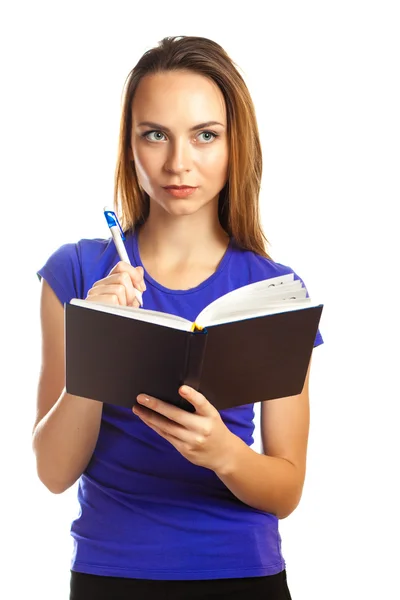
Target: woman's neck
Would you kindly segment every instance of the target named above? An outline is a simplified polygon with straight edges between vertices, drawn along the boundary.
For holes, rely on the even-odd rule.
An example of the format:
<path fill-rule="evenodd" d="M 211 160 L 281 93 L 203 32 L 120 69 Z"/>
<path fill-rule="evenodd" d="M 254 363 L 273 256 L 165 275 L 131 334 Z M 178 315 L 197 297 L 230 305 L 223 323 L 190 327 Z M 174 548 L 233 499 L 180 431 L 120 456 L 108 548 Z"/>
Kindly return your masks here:
<path fill-rule="evenodd" d="M 225 251 L 229 243 L 229 236 L 223 229 L 218 220 L 212 222 L 202 219 L 193 219 L 194 215 L 164 219 L 152 219 L 150 215 L 148 220 L 141 226 L 138 235 L 138 243 L 141 257 L 143 262 L 147 260 L 163 265 L 167 268 L 175 265 L 188 266 L 192 264 L 212 263 L 214 258 L 218 259 Z"/>
<path fill-rule="evenodd" d="M 155 281 L 169 289 L 190 289 L 196 287 L 212 275 L 217 269 L 229 246 L 229 237 L 220 224 L 218 218 L 214 220 L 199 219 L 197 214 L 184 216 L 150 218 L 139 228 L 137 238 L 140 257 L 145 270 Z"/>

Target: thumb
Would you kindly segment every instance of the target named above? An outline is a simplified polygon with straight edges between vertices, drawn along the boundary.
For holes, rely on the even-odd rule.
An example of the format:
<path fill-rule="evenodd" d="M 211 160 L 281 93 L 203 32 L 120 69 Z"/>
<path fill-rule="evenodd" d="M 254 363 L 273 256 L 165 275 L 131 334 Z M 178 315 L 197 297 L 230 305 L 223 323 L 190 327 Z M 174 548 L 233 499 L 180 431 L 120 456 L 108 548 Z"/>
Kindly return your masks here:
<path fill-rule="evenodd" d="M 145 291 L 146 290 L 146 286 L 144 280 L 144 270 L 142 266 L 138 266 L 135 270 L 139 276 L 140 282 L 140 287 L 141 291 Z"/>

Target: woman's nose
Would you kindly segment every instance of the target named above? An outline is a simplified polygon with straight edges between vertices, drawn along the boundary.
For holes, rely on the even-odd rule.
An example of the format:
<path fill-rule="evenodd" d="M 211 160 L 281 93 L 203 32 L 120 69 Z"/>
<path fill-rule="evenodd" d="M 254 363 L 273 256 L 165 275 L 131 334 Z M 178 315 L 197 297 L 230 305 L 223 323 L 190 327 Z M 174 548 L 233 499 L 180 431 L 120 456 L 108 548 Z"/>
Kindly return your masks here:
<path fill-rule="evenodd" d="M 190 143 L 186 141 L 176 141 L 171 144 L 165 164 L 165 169 L 170 172 L 179 173 L 186 171 L 191 169 L 192 162 L 191 153 Z"/>

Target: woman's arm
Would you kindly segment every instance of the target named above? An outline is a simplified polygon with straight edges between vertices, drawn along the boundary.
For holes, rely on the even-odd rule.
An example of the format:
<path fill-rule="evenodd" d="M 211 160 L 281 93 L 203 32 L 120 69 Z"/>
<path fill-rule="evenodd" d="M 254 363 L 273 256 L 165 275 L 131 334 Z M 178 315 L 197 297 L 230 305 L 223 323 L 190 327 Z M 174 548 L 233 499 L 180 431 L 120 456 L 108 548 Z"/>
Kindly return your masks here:
<path fill-rule="evenodd" d="M 39 380 L 37 400 L 37 414 L 33 431 L 33 448 L 36 456 L 38 476 L 49 490 L 55 493 L 62 493 L 77 480 L 88 465 L 96 445 L 100 428 L 103 403 L 93 400 L 70 395 L 64 390 L 65 376 L 64 311 L 63 307 L 48 283 L 43 278 L 42 282 L 41 305 L 42 352 L 42 366 Z M 114 305 L 139 306 L 134 287 L 143 292 L 146 288 L 143 277 L 143 267 L 135 267 L 120 260 L 105 278 L 96 281 L 88 292 L 86 300 L 108 303 Z"/>
<path fill-rule="evenodd" d="M 308 393 L 310 366 L 309 365 L 302 393 L 295 396 L 266 401 L 262 406 L 262 438 L 265 455 L 260 455 L 227 428 L 216 408 L 200 393 L 188 386 L 181 386 L 179 393 L 194 406 L 196 413 L 192 414 L 159 399 L 141 393 L 137 399 L 140 405 L 133 407 L 133 412 L 155 431 L 167 440 L 186 458 L 194 464 L 212 469 L 238 499 L 249 505 L 264 511 L 273 513 L 282 519 L 289 515 L 295 508 L 300 500 L 305 476 L 309 423 L 309 397 Z"/>
<path fill-rule="evenodd" d="M 38 476 L 47 488 L 54 493 L 61 493 L 71 486 L 80 476 L 90 460 L 96 444 L 101 423 L 102 403 L 92 400 L 85 399 L 67 394 L 64 388 L 65 377 L 64 356 L 64 312 L 63 307 L 53 291 L 46 281 L 42 279 L 41 304 L 42 351 L 42 362 L 37 395 L 37 414 L 33 430 L 33 448 L 36 458 Z"/>
<path fill-rule="evenodd" d="M 305 478 L 309 425 L 309 381 L 311 362 L 310 361 L 303 390 L 300 395 L 262 402 L 261 411 L 261 432 L 264 454 L 259 454 L 237 437 L 232 439 L 231 454 L 222 466 L 215 471 L 218 476 L 237 498 L 252 507 L 275 514 L 279 519 L 284 519 L 294 511 L 301 498 Z"/>

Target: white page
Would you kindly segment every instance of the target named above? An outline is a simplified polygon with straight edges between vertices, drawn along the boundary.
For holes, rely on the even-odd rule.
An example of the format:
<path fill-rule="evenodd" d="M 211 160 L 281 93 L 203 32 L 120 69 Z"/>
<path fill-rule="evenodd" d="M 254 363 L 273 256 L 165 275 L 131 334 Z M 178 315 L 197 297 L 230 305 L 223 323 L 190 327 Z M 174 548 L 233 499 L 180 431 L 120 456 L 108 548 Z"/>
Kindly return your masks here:
<path fill-rule="evenodd" d="M 269 314 L 268 306 L 272 303 L 272 309 L 280 307 L 283 302 L 305 299 L 306 291 L 300 280 L 294 280 L 294 274 L 285 275 L 268 279 L 244 286 L 222 296 L 210 304 L 201 312 L 196 320 L 196 324 L 202 327 L 212 324 L 239 320 L 242 313 L 247 319 L 252 315 Z M 192 326 L 190 321 L 178 316 L 154 310 L 101 303 L 76 298 L 71 300 L 71 303 L 85 308 L 109 313 L 169 327 L 184 331 L 190 331 Z"/>
<path fill-rule="evenodd" d="M 238 310 L 240 309 L 247 310 L 252 307 L 257 310 L 260 308 L 260 297 L 264 307 L 275 294 L 287 293 L 285 292 L 304 289 L 300 280 L 294 281 L 294 275 L 292 273 L 286 275 L 261 281 L 241 287 L 222 296 L 203 309 L 196 319 L 196 323 L 210 324 L 214 319 L 229 316 L 233 309 Z"/>
<path fill-rule="evenodd" d="M 210 310 L 205 309 L 200 317 L 196 318 L 196 324 L 200 326 L 211 325 L 217 320 L 223 320 L 229 323 L 231 315 L 244 314 L 250 314 L 253 312 L 259 314 L 259 311 L 265 310 L 266 315 L 270 306 L 274 307 L 279 303 L 290 301 L 301 301 L 306 298 L 306 289 L 304 288 L 293 290 L 283 291 L 283 288 L 274 292 L 269 292 L 268 296 L 259 294 L 255 296 L 243 298 L 242 301 L 237 301 L 236 296 L 234 302 L 228 306 L 220 306 L 214 307 Z"/>
<path fill-rule="evenodd" d="M 259 298 L 265 298 L 267 302 L 271 298 L 272 298 L 283 293 L 297 292 L 299 290 L 305 289 L 300 281 L 296 279 L 296 281 L 285 283 L 281 285 L 264 289 L 260 287 L 256 289 L 247 290 L 247 286 L 240 288 L 221 297 L 204 309 L 210 310 L 209 307 L 224 306 L 228 307 L 238 303 L 243 305 L 247 301 Z"/>
<path fill-rule="evenodd" d="M 282 302 L 276 302 L 272 303 L 266 307 L 245 311 L 241 310 L 240 312 L 232 313 L 228 317 L 216 317 L 210 322 L 205 323 L 203 322 L 197 323 L 200 327 L 204 327 L 239 321 L 268 315 L 281 313 L 296 310 L 308 308 L 314 306 L 318 306 L 321 304 L 319 303 L 312 302 L 309 297 L 297 300 L 286 300 Z"/>
<path fill-rule="evenodd" d="M 79 299 L 72 299 L 70 303 L 79 306 L 90 309 L 108 313 L 165 326 L 184 331 L 190 331 L 192 324 L 190 321 L 181 317 L 162 312 L 140 308 L 123 306 L 119 305 L 117 306 Z"/>

